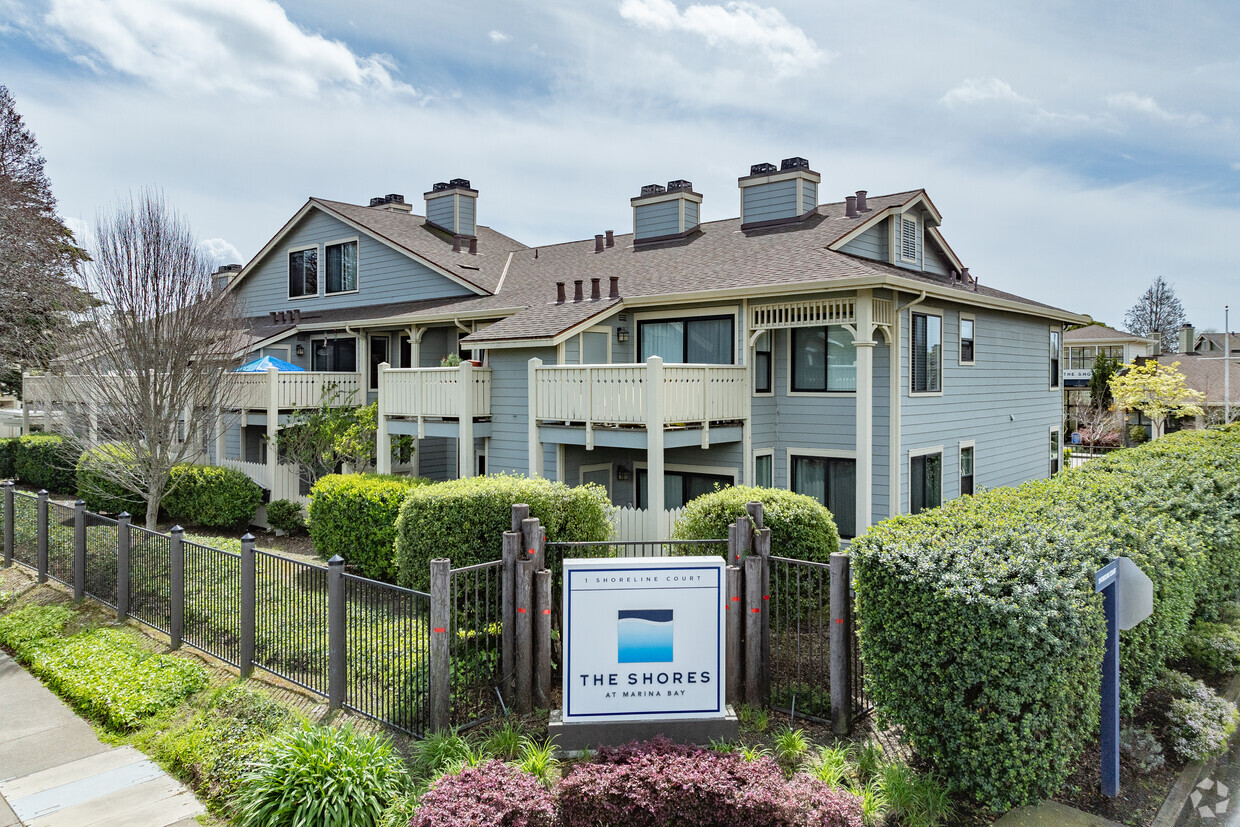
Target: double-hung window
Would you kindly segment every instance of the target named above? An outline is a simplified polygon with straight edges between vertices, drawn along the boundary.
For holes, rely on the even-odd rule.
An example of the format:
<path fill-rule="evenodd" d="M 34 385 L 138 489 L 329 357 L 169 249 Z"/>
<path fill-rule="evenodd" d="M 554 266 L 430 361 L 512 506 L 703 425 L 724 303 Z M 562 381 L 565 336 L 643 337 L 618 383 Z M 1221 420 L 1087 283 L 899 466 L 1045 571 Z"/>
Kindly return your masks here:
<path fill-rule="evenodd" d="M 771 343 L 773 335 L 772 331 L 766 331 L 760 334 L 755 344 L 754 357 L 754 394 L 768 394 L 773 392 L 773 379 L 772 350 Z"/>
<path fill-rule="evenodd" d="M 960 495 L 974 495 L 974 458 L 975 450 L 973 445 L 961 445 L 960 450 Z"/>
<path fill-rule="evenodd" d="M 917 514 L 924 510 L 936 508 L 941 505 L 942 491 L 942 455 L 940 450 L 932 453 L 919 454 L 910 457 L 910 514 Z"/>
<path fill-rule="evenodd" d="M 849 332 L 839 325 L 791 328 L 791 391 L 796 392 L 852 392 L 856 390 L 856 352 Z"/>
<path fill-rule="evenodd" d="M 767 488 L 773 487 L 773 452 L 757 453 L 754 458 L 754 481 L 756 486 Z"/>
<path fill-rule="evenodd" d="M 835 520 L 840 536 L 846 538 L 856 537 L 856 460 L 849 458 L 792 455 L 791 460 L 792 491 L 815 498 L 831 512 Z"/>
<path fill-rule="evenodd" d="M 354 240 L 325 245 L 326 269 L 326 294 L 357 291 L 358 287 L 358 242 Z"/>
<path fill-rule="evenodd" d="M 1049 352 L 1050 388 L 1055 389 L 1060 388 L 1060 363 L 1062 351 L 1062 332 L 1058 329 L 1050 329 Z"/>
<path fill-rule="evenodd" d="M 960 341 L 959 364 L 973 364 L 975 360 L 975 322 L 973 317 L 961 314 L 960 319 L 960 331 L 959 335 Z"/>
<path fill-rule="evenodd" d="M 734 364 L 733 329 L 735 317 L 729 315 L 686 319 L 638 321 L 638 334 L 640 359 L 644 361 L 651 356 L 659 356 L 667 363 L 714 364 Z"/>
<path fill-rule="evenodd" d="M 288 254 L 288 294 L 289 298 L 318 295 L 318 247 L 304 249 L 293 251 Z"/>
<path fill-rule="evenodd" d="M 942 318 L 937 315 L 921 313 L 911 313 L 910 369 L 910 392 L 915 393 L 940 393 L 942 389 L 941 379 L 942 367 Z"/>

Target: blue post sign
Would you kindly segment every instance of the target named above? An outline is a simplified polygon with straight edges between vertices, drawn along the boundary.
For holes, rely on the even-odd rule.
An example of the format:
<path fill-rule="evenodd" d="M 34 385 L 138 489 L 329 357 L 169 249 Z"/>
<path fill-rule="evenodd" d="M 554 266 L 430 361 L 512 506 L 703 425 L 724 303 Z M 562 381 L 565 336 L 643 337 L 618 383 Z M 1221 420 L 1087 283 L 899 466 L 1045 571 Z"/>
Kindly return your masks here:
<path fill-rule="evenodd" d="M 1109 797 L 1117 797 L 1119 782 L 1119 631 L 1133 628 L 1152 613 L 1153 601 L 1153 582 L 1127 557 L 1118 557 L 1095 573 L 1095 590 L 1103 594 L 1106 625 L 1106 647 L 1102 664 L 1101 716 L 1101 785 L 1103 794 Z"/>

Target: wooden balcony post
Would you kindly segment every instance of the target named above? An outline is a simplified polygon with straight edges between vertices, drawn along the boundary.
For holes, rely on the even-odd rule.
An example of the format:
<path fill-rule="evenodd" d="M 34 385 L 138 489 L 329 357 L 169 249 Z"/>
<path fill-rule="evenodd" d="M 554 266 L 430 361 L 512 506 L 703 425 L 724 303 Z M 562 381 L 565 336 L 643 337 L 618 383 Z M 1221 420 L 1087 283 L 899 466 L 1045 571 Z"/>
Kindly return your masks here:
<path fill-rule="evenodd" d="M 855 304 L 856 324 L 854 344 L 857 362 L 856 415 L 856 507 L 855 528 L 856 536 L 863 534 L 870 525 L 872 516 L 873 393 L 873 352 L 874 348 L 872 314 L 873 306 L 871 290 L 860 290 Z"/>
<path fill-rule="evenodd" d="M 539 438 L 537 413 L 539 393 L 537 371 L 543 364 L 541 359 L 534 357 L 529 360 L 528 365 L 528 472 L 531 477 L 543 477 L 542 446 Z"/>
<path fill-rule="evenodd" d="M 26 388 L 27 382 L 29 378 L 29 374 L 23 371 L 22 376 L 23 392 L 21 406 L 21 418 L 22 422 L 21 431 L 22 436 L 30 435 L 31 431 L 30 426 L 30 395 Z"/>
<path fill-rule="evenodd" d="M 267 369 L 268 391 L 266 425 L 268 441 L 267 460 L 268 469 L 267 480 L 269 489 L 275 491 L 276 484 L 278 460 L 279 398 L 279 373 L 277 368 L 272 367 Z"/>
<path fill-rule="evenodd" d="M 461 480 L 475 475 L 475 466 L 473 428 L 474 367 L 470 361 L 463 361 L 459 366 L 458 385 L 459 399 L 458 408 L 459 412 L 458 429 L 458 476 Z"/>
<path fill-rule="evenodd" d="M 650 541 L 665 539 L 666 533 L 664 529 L 665 515 L 664 444 L 664 401 L 663 360 L 657 356 L 652 356 L 647 359 L 645 380 L 646 400 L 647 458 L 648 468 L 647 503 L 649 518 Z"/>
<path fill-rule="evenodd" d="M 387 362 L 383 362 L 378 367 L 377 416 L 376 451 L 376 471 L 381 474 L 391 474 L 391 444 L 387 414 L 388 395 L 386 389 L 387 380 L 386 374 L 391 365 Z"/>

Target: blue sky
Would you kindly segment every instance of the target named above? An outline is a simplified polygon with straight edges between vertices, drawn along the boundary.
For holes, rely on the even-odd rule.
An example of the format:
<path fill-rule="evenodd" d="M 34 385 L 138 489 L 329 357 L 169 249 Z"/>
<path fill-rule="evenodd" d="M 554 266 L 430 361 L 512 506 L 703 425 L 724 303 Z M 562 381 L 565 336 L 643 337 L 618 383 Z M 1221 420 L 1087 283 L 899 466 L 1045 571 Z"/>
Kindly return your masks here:
<path fill-rule="evenodd" d="M 434 181 L 466 176 L 481 191 L 479 220 L 534 245 L 630 226 L 628 200 L 643 184 L 687 177 L 704 196 L 704 219 L 729 218 L 739 211 L 735 179 L 757 162 L 804 155 L 823 176 L 822 199 L 834 200 L 863 187 L 876 194 L 925 187 L 944 216 L 943 232 L 982 282 L 1115 323 L 1157 274 L 1172 280 L 1197 326 L 1221 328 L 1223 303 L 1240 304 L 1240 263 L 1228 249 L 1240 236 L 1240 3 L 1208 2 L 964 0 L 934 4 L 908 0 L 709 2 L 642 0 L 444 3 L 372 0 L 362 7 L 273 0 L 0 0 L 0 74 L 43 147 L 63 215 L 75 225 L 135 186 L 159 185 L 222 258 L 247 260 L 311 194 L 365 204 L 369 196 L 398 191 L 416 203 Z"/>

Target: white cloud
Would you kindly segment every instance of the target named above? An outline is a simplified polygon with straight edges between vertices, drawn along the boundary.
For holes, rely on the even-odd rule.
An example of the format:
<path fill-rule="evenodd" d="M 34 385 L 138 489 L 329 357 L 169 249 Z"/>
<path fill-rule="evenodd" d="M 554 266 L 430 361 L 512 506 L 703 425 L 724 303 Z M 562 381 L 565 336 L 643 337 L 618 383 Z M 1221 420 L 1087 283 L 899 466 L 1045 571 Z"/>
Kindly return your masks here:
<path fill-rule="evenodd" d="M 259 97 L 286 95 L 313 97 L 333 89 L 414 95 L 412 87 L 393 78 L 395 63 L 388 55 L 356 56 L 346 44 L 305 31 L 291 21 L 275 0 L 53 0 L 44 21 L 61 45 L 76 60 L 91 69 L 104 66 L 174 92 L 237 93 Z"/>
<path fill-rule="evenodd" d="M 959 106 L 968 106 L 987 101 L 1003 101 L 1021 104 L 1033 104 L 1032 100 L 1018 94 L 1011 85 L 1000 79 L 993 77 L 989 78 L 972 78 L 964 80 L 961 84 L 945 93 L 939 101 L 949 108 L 953 109 Z"/>
<path fill-rule="evenodd" d="M 488 35 L 491 41 L 497 44 L 500 44 L 511 40 L 511 36 L 503 32 L 496 30 L 491 30 Z"/>
<path fill-rule="evenodd" d="M 244 263 L 246 260 L 235 245 L 222 238 L 211 238 L 200 241 L 199 248 L 211 261 L 217 267 L 224 264 L 239 263 Z"/>
<path fill-rule="evenodd" d="M 1165 109 L 1152 97 L 1139 95 L 1134 92 L 1125 92 L 1107 96 L 1106 102 L 1109 107 L 1116 110 L 1136 113 L 1158 120 L 1170 123 L 1181 123 L 1188 126 L 1197 126 L 1208 122 L 1208 118 L 1200 113 L 1183 114 Z"/>
<path fill-rule="evenodd" d="M 693 4 L 681 12 L 672 0 L 623 0 L 618 11 L 622 17 L 640 27 L 660 31 L 683 31 L 701 36 L 710 46 L 728 46 L 758 51 L 767 59 L 780 75 L 787 76 L 802 74 L 830 58 L 802 29 L 791 24 L 778 9 L 749 2 L 730 2 L 725 5 L 709 4 Z"/>

